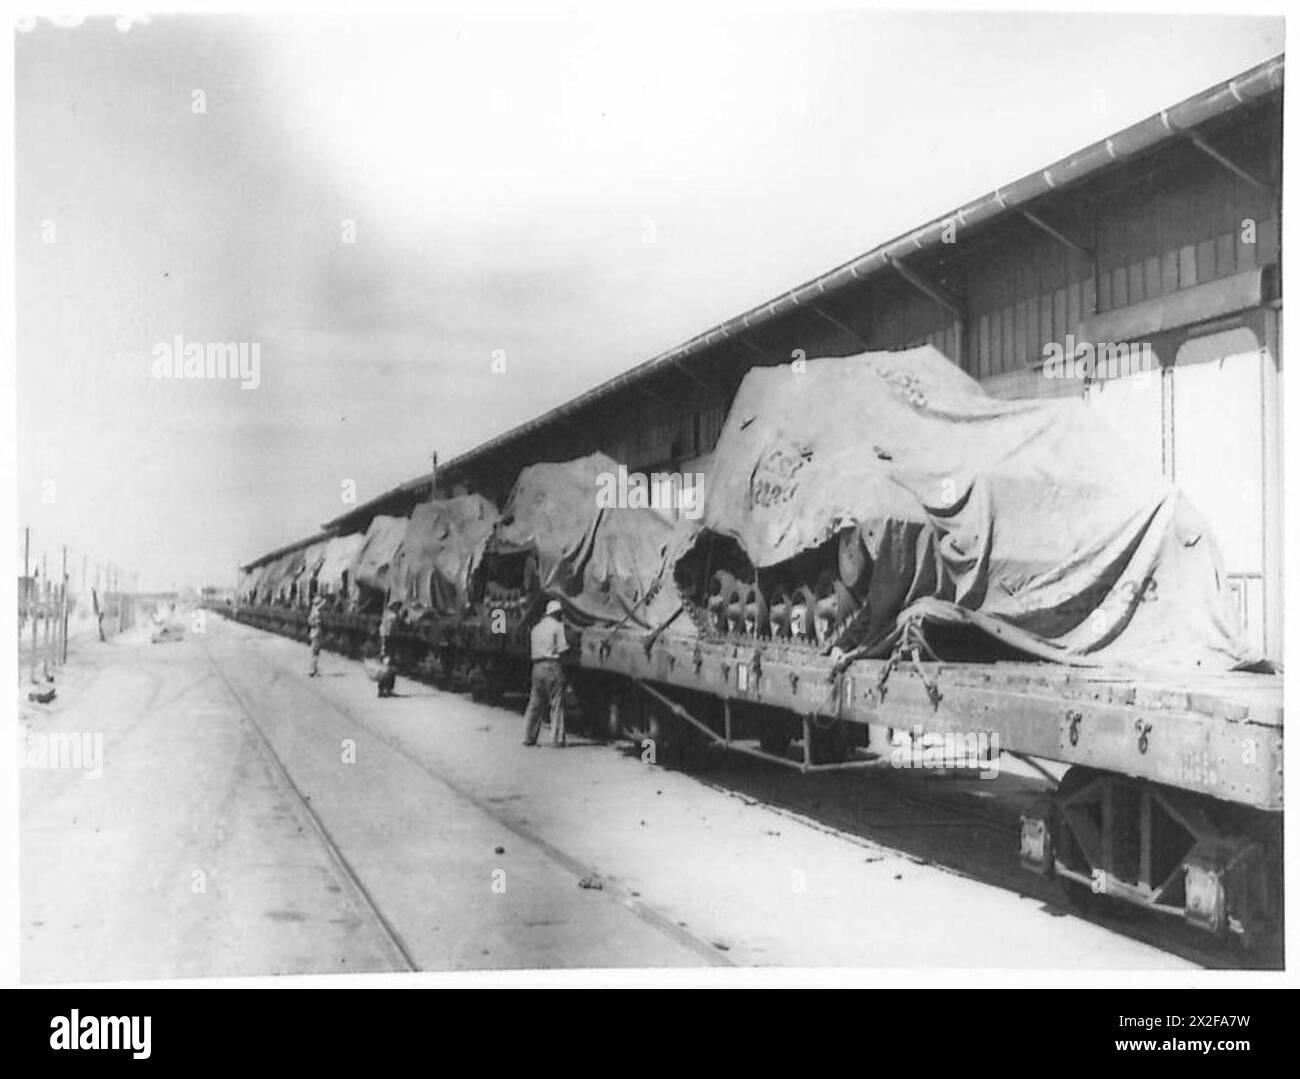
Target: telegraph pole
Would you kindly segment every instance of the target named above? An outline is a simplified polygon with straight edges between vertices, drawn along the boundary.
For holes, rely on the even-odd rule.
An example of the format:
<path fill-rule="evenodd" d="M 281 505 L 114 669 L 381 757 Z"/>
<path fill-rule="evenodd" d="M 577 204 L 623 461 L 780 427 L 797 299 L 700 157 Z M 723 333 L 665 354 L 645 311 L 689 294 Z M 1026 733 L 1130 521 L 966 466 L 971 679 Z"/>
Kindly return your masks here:
<path fill-rule="evenodd" d="M 69 578 L 67 568 L 67 546 L 63 544 L 62 551 L 61 619 L 61 664 L 66 665 L 68 648 L 68 586 Z"/>
<path fill-rule="evenodd" d="M 30 617 L 31 597 L 30 560 L 30 527 L 24 526 L 24 572 L 23 591 L 20 601 L 20 612 L 24 618 Z"/>

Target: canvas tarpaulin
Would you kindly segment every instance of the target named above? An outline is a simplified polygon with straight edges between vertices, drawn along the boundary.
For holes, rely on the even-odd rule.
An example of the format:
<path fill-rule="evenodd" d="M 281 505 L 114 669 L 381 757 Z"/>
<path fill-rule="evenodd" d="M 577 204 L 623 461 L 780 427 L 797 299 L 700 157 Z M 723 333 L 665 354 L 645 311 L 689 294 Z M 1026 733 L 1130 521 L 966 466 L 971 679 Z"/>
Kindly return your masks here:
<path fill-rule="evenodd" d="M 357 561 L 355 579 L 362 586 L 386 593 L 389 585 L 391 565 L 401 546 L 408 523 L 408 518 L 382 515 L 374 518 L 366 532 L 365 542 Z"/>
<path fill-rule="evenodd" d="M 282 601 L 288 599 L 292 588 L 305 566 L 308 548 L 299 548 L 287 555 L 287 562 L 275 586 L 274 592 L 275 598 Z"/>
<path fill-rule="evenodd" d="M 309 597 L 311 582 L 317 575 L 321 566 L 326 550 L 327 542 L 322 540 L 309 545 L 302 553 L 302 564 L 298 569 L 291 583 L 296 587 L 296 602 L 300 604 L 306 603 Z"/>
<path fill-rule="evenodd" d="M 256 594 L 257 602 L 264 604 L 269 603 L 275 598 L 281 581 L 290 566 L 293 554 L 285 554 L 273 560 L 266 565 L 263 572 L 256 585 Z"/>
<path fill-rule="evenodd" d="M 627 622 L 644 626 L 656 626 L 673 614 L 681 603 L 674 586 L 663 572 L 664 556 L 674 530 L 671 511 L 600 505 L 598 495 L 605 478 L 618 475 L 619 464 L 605 454 L 598 453 L 566 462 L 534 464 L 521 471 L 500 520 L 484 548 L 499 554 L 532 552 L 536 555 L 541 591 L 563 602 L 570 617 L 579 622 Z"/>
<path fill-rule="evenodd" d="M 467 604 L 469 574 L 475 552 L 490 533 L 498 515 L 497 507 L 480 495 L 471 494 L 417 505 L 413 511 L 391 573 L 390 595 L 409 606 L 451 614 L 460 613 Z"/>
<path fill-rule="evenodd" d="M 755 368 L 747 374 L 731 407 L 708 475 L 702 515 L 679 535 L 672 558 L 690 553 L 706 531 L 734 540 L 757 568 L 773 567 L 827 542 L 848 526 L 857 526 L 874 565 L 864 599 L 870 609 L 854 640 L 866 655 L 886 654 L 904 622 L 975 626 L 1032 656 L 1068 663 L 1225 669 L 1258 660 L 1237 637 L 1216 545 L 1199 513 L 1177 489 L 1125 451 L 1125 445 L 1080 399 L 996 400 L 932 347 L 808 361 L 802 373 L 790 366 Z"/>
<path fill-rule="evenodd" d="M 345 585 L 345 573 L 350 580 L 355 573 L 355 567 L 366 540 L 366 534 L 358 532 L 345 536 L 332 537 L 326 544 L 324 555 L 317 576 L 318 590 L 323 593 L 332 595 L 341 592 Z"/>

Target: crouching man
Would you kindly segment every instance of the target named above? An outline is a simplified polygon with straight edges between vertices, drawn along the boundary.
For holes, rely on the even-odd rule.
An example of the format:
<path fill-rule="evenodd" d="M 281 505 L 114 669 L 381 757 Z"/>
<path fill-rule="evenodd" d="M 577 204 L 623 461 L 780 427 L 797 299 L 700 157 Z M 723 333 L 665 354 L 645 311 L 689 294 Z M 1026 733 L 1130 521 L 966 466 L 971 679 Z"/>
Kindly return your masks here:
<path fill-rule="evenodd" d="M 552 727 L 552 744 L 562 746 L 567 745 L 564 723 L 564 676 L 561 659 L 568 646 L 562 619 L 562 604 L 555 599 L 547 603 L 545 615 L 531 631 L 530 648 L 532 663 L 530 696 L 526 712 L 526 732 L 523 744 L 529 746 L 536 745 L 542 720 L 543 709 L 549 709 Z"/>

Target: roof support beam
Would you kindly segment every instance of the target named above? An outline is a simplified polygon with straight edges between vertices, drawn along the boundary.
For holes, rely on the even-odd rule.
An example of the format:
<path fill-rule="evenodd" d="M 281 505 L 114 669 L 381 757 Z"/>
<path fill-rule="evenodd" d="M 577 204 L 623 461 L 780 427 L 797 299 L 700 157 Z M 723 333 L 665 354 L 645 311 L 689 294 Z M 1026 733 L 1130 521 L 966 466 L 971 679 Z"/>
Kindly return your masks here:
<path fill-rule="evenodd" d="M 958 299 L 941 287 L 928 281 L 921 275 L 894 256 L 885 253 L 884 258 L 907 282 L 945 309 L 956 318 L 964 321 L 964 307 Z"/>
<path fill-rule="evenodd" d="M 702 388 L 711 393 L 718 393 L 720 388 L 701 378 L 693 371 L 680 359 L 674 358 L 670 362 L 692 381 Z"/>
<path fill-rule="evenodd" d="M 754 344 L 743 336 L 737 335 L 733 339 L 749 350 L 762 358 L 766 363 L 770 364 L 775 363 L 779 364 L 787 361 L 777 359 L 777 358 Z"/>
<path fill-rule="evenodd" d="M 1198 150 L 1244 181 L 1258 190 L 1272 197 L 1273 192 L 1271 186 L 1258 178 L 1209 144 L 1202 136 L 1194 133 L 1188 133 L 1187 137 Z"/>
<path fill-rule="evenodd" d="M 1027 210 L 1018 211 L 1022 217 L 1044 233 L 1064 246 L 1077 253 L 1091 259 L 1093 255 L 1092 249 L 1071 239 L 1059 230 L 1050 225 L 1041 218 Z"/>
<path fill-rule="evenodd" d="M 817 304 L 810 304 L 809 308 L 822 319 L 848 336 L 859 344 L 865 351 L 868 347 L 866 340 L 856 331 L 830 314 Z"/>

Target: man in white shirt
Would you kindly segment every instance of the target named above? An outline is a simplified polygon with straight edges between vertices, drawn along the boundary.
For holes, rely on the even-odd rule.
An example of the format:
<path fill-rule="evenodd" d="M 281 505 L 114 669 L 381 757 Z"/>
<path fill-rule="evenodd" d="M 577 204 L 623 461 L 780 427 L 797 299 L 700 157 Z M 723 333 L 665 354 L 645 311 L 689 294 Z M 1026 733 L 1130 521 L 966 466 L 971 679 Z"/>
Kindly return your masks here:
<path fill-rule="evenodd" d="M 313 600 L 307 622 L 311 655 L 311 664 L 308 676 L 315 677 L 319 675 L 319 657 L 323 643 L 323 616 L 325 605 L 325 598 L 319 595 Z"/>
<path fill-rule="evenodd" d="M 541 725 L 543 708 L 549 708 L 552 727 L 552 745 L 567 746 L 564 724 L 564 676 L 560 658 L 568 647 L 562 619 L 562 604 L 557 600 L 550 600 L 547 604 L 545 615 L 530 632 L 530 651 L 532 666 L 530 696 L 525 716 L 526 726 L 524 745 L 531 746 L 536 744 Z"/>

